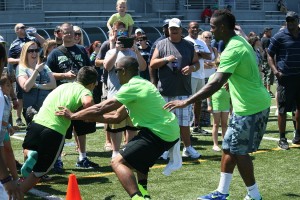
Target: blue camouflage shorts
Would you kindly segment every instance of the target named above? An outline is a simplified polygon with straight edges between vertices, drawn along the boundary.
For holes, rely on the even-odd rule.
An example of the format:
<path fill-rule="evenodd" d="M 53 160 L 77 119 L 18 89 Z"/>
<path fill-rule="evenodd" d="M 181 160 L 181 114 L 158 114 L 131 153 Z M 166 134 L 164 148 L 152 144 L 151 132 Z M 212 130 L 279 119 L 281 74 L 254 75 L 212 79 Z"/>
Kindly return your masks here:
<path fill-rule="evenodd" d="M 223 150 L 227 150 L 231 152 L 230 153 L 238 155 L 245 155 L 257 151 L 258 148 L 265 132 L 266 127 L 268 120 L 269 113 L 270 109 L 267 109 L 255 114 L 246 116 L 240 116 L 233 113 L 230 119 L 228 127 L 222 145 Z"/>

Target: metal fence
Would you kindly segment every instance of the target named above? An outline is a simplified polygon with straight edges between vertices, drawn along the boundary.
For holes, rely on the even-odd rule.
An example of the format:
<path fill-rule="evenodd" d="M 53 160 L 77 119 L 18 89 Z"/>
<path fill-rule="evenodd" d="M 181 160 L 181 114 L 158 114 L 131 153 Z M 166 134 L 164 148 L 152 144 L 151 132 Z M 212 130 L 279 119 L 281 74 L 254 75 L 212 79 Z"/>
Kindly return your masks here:
<path fill-rule="evenodd" d="M 4 0 L 0 0 L 0 11 L 7 11 L 24 10 L 43 10 L 43 0 L 28 0 L 18 1 Z"/>

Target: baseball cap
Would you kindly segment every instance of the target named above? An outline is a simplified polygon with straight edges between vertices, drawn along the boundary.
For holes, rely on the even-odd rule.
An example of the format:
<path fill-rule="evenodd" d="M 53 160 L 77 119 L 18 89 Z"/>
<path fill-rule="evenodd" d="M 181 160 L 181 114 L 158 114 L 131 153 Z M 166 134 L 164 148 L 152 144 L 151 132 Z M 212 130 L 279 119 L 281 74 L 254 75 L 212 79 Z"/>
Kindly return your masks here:
<path fill-rule="evenodd" d="M 181 27 L 181 21 L 177 18 L 172 18 L 171 20 L 170 18 L 169 24 L 169 28 L 172 27 L 177 27 L 177 28 Z"/>
<path fill-rule="evenodd" d="M 6 44 L 6 42 L 3 37 L 3 36 L 0 35 L 0 43 L 2 43 Z"/>
<path fill-rule="evenodd" d="M 298 19 L 299 18 L 297 13 L 293 11 L 288 11 L 286 15 L 286 18 L 291 18 Z"/>
<path fill-rule="evenodd" d="M 168 27 L 169 25 L 169 23 L 170 19 L 165 19 L 163 22 L 163 27 Z"/>
<path fill-rule="evenodd" d="M 143 34 L 146 33 L 141 29 L 139 28 L 135 30 L 135 34 L 139 33 L 139 32 Z"/>
<path fill-rule="evenodd" d="M 273 30 L 273 28 L 269 27 L 265 27 L 263 33 L 264 31 L 264 33 L 268 31 Z"/>
<path fill-rule="evenodd" d="M 56 32 L 60 31 L 60 25 L 57 25 L 54 30 L 54 32 Z"/>

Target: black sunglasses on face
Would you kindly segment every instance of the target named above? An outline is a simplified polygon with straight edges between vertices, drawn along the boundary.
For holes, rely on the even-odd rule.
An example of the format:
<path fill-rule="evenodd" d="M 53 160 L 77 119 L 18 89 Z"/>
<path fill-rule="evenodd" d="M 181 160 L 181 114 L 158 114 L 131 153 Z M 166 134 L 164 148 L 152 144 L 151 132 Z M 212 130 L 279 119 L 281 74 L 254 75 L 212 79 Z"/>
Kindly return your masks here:
<path fill-rule="evenodd" d="M 31 53 L 35 52 L 38 53 L 39 51 L 39 49 L 29 49 L 28 48 L 27 53 Z"/>
<path fill-rule="evenodd" d="M 76 33 L 73 35 L 77 36 L 81 36 L 81 33 Z"/>
<path fill-rule="evenodd" d="M 25 29 L 27 27 L 24 26 L 20 26 L 22 27 L 18 27 L 18 29 Z"/>
<path fill-rule="evenodd" d="M 297 20 L 294 18 L 288 18 L 287 17 L 286 22 L 295 22 Z"/>
<path fill-rule="evenodd" d="M 212 39 L 212 37 L 205 37 L 205 39 Z"/>
<path fill-rule="evenodd" d="M 119 69 L 115 69 L 115 73 L 117 73 L 122 70 L 124 70 L 124 68 L 117 68 Z"/>

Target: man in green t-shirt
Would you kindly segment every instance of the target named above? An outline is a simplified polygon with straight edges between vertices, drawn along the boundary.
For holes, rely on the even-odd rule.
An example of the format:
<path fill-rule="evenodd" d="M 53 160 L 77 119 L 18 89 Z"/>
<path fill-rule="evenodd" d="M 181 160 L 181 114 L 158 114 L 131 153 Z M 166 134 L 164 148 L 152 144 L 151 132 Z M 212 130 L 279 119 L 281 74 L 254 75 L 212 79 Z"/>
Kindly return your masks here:
<path fill-rule="evenodd" d="M 223 40 L 226 46 L 220 57 L 220 65 L 212 81 L 190 98 L 184 101 L 175 101 L 167 103 L 164 108 L 172 110 L 176 108 L 181 108 L 193 103 L 197 100 L 206 98 L 210 96 L 222 87 L 225 82 L 228 81 L 230 94 L 232 101 L 233 111 L 227 131 L 224 137 L 222 146 L 223 150 L 221 164 L 221 175 L 219 185 L 216 191 L 206 195 L 198 197 L 199 200 L 216 199 L 229 199 L 229 188 L 235 166 L 237 166 L 241 176 L 247 188 L 247 194 L 245 199 L 261 200 L 261 197 L 255 180 L 254 173 L 253 164 L 249 153 L 255 152 L 258 148 L 266 128 L 271 100 L 270 96 L 267 91 L 262 82 L 256 62 L 255 53 L 250 45 L 244 38 L 237 36 L 234 30 L 236 21 L 234 15 L 225 10 L 218 10 L 212 17 L 210 21 L 211 30 L 216 40 Z"/>
<path fill-rule="evenodd" d="M 64 143 L 67 130 L 71 122 L 69 119 L 55 115 L 55 112 L 58 110 L 59 106 L 64 106 L 74 112 L 81 107 L 86 108 L 94 104 L 91 90 L 92 92 L 97 83 L 97 71 L 92 67 L 86 67 L 81 68 L 78 73 L 77 82 L 63 84 L 58 87 L 49 94 L 44 101 L 42 106 L 39 111 L 34 117 L 33 120 L 28 128 L 23 144 L 24 154 L 28 157 L 21 170 L 22 175 L 27 178 L 22 182 L 21 187 L 22 192 L 26 192 L 38 183 L 39 179 L 44 175 L 49 172 L 60 154 Z"/>
<path fill-rule="evenodd" d="M 174 114 L 163 109 L 165 102 L 155 86 L 150 82 L 138 76 L 138 63 L 136 59 L 132 57 L 127 56 L 120 59 L 115 65 L 115 71 L 122 86 L 113 98 L 112 98 L 76 113 L 72 113 L 67 109 L 63 109 L 57 112 L 57 115 L 61 115 L 73 120 L 82 120 L 95 121 L 105 123 L 118 123 L 124 119 L 129 115 L 134 126 L 140 129 L 138 135 L 132 139 L 129 143 L 125 145 L 118 155 L 112 159 L 112 167 L 124 188 L 132 199 L 150 199 L 147 189 L 147 180 L 149 168 L 154 165 L 155 162 L 164 151 L 168 150 L 178 142 L 180 133 L 177 117 Z M 138 185 L 131 169 L 135 169 L 137 172 Z M 118 110 L 112 113 L 113 110 Z M 179 158 L 181 158 L 179 153 Z"/>

